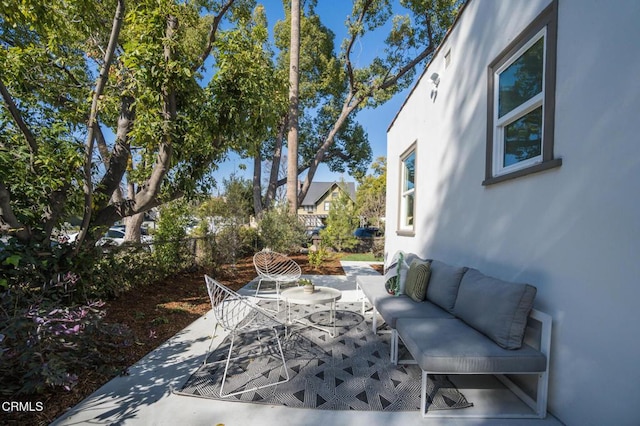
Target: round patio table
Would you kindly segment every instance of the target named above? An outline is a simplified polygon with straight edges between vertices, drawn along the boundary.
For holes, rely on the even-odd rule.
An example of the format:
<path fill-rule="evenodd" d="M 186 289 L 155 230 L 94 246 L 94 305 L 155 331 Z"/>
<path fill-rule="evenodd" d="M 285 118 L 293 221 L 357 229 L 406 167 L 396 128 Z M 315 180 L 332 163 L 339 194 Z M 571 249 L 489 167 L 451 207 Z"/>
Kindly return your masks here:
<path fill-rule="evenodd" d="M 315 291 L 312 293 L 306 293 L 303 286 L 286 289 L 280 293 L 281 298 L 285 301 L 287 308 L 287 317 L 290 324 L 294 321 L 301 323 L 309 327 L 313 327 L 326 332 L 332 337 L 336 337 L 336 303 L 342 296 L 342 291 L 329 287 L 315 286 Z M 291 315 L 291 304 L 308 305 L 330 304 L 329 311 L 329 320 L 331 328 L 322 327 L 309 321 L 302 321 L 298 318 L 292 320 Z"/>

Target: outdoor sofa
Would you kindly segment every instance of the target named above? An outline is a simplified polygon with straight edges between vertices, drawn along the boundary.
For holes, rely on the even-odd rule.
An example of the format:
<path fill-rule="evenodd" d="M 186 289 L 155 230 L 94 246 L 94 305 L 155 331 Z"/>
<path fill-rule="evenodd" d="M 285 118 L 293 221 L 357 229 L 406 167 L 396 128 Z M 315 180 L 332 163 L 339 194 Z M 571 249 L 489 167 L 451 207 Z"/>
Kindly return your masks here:
<path fill-rule="evenodd" d="M 485 275 L 473 268 L 453 266 L 437 260 L 423 260 L 409 254 L 410 267 L 406 277 L 407 287 L 401 295 L 390 295 L 385 287 L 385 276 L 357 276 L 357 286 L 363 296 L 363 314 L 367 300 L 373 307 L 373 331 L 378 332 L 377 312 L 391 330 L 390 357 L 394 364 L 398 364 L 398 343 L 400 339 L 414 360 L 401 360 L 402 363 L 417 363 L 422 370 L 421 411 L 423 416 L 427 416 L 426 391 L 427 376 L 431 374 L 493 374 L 499 379 L 532 409 L 533 413 L 523 414 L 516 417 L 546 417 L 551 325 L 551 317 L 532 308 L 537 289 L 531 285 L 507 282 Z M 509 375 L 531 375 L 537 378 L 537 384 L 526 392 Z M 514 417 L 511 413 L 504 417 Z"/>

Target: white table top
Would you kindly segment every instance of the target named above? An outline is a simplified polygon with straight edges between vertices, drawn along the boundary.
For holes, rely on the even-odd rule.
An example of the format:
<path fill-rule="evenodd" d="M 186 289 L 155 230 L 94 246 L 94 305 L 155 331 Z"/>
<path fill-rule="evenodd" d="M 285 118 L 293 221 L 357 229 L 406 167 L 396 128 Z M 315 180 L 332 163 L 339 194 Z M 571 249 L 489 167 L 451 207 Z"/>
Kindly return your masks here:
<path fill-rule="evenodd" d="M 315 286 L 315 291 L 312 293 L 304 293 L 304 286 L 300 286 L 287 289 L 281 292 L 280 297 L 287 302 L 297 304 L 305 304 L 309 305 L 314 304 L 321 304 L 333 302 L 339 300 L 342 295 L 342 291 L 329 287 Z"/>

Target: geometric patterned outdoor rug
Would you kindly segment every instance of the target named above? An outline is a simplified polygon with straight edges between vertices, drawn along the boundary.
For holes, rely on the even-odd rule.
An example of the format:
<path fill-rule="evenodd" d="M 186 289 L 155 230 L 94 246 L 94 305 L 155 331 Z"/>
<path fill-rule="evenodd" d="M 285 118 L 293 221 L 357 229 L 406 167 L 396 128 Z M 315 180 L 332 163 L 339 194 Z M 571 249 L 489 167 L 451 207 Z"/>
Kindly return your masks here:
<path fill-rule="evenodd" d="M 393 365 L 389 359 L 388 337 L 375 335 L 360 313 L 361 303 L 337 303 L 337 337 L 333 338 L 326 332 L 309 327 L 294 325 L 289 327 L 289 336 L 280 335 L 290 378 L 288 382 L 225 398 L 218 397 L 225 363 L 203 365 L 190 377 L 185 385 L 175 393 L 183 395 L 222 400 L 306 408 L 333 410 L 400 411 L 419 410 L 421 370 L 415 365 Z M 268 353 L 259 354 L 256 336 L 247 334 L 238 336 L 234 345 L 240 352 L 233 355 L 252 355 L 231 362 L 225 386 L 225 393 L 279 381 L 284 378 L 281 363 L 273 353 L 278 351 L 275 341 L 267 343 Z M 472 406 L 445 376 L 430 376 L 428 384 L 429 410 L 466 408 Z M 311 311 L 308 306 L 296 305 L 291 307 L 294 315 L 324 326 L 328 325 L 328 311 Z M 228 337 L 209 357 L 208 363 L 226 359 L 229 342 Z M 266 337 L 264 332 L 262 338 L 264 343 Z"/>

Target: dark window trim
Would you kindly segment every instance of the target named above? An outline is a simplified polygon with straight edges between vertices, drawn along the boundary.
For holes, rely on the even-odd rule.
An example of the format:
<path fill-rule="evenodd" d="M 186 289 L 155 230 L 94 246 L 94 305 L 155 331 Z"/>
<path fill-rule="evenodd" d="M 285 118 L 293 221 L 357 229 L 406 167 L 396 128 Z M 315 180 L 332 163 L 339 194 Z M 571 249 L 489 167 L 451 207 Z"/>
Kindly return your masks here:
<path fill-rule="evenodd" d="M 418 174 L 417 175 L 418 167 L 418 145 L 416 139 L 399 157 L 400 169 L 399 190 L 398 195 L 399 199 L 398 208 L 398 215 L 396 236 L 406 236 L 411 237 L 415 236 L 416 216 L 415 214 L 416 210 L 416 204 L 417 196 L 416 198 Z M 402 215 L 403 191 L 404 176 L 403 178 L 404 162 L 413 152 L 415 154 L 414 187 L 414 194 L 413 215 L 414 221 L 411 228 L 402 228 L 403 219 Z"/>
<path fill-rule="evenodd" d="M 554 138 L 556 75 L 557 47 L 557 27 L 558 1 L 553 0 L 511 44 L 504 49 L 488 67 L 488 86 L 487 133 L 485 166 L 485 179 L 481 184 L 485 186 L 512 179 L 560 166 L 563 161 L 559 158 L 554 158 Z M 544 27 L 546 28 L 545 86 L 544 91 L 544 117 L 542 163 L 499 176 L 493 176 L 494 132 L 495 127 L 494 120 L 494 72 L 514 56 L 519 49 L 523 46 Z"/>

